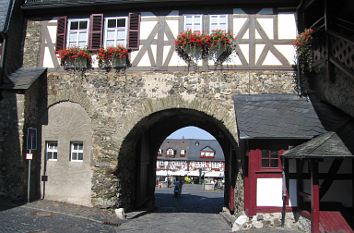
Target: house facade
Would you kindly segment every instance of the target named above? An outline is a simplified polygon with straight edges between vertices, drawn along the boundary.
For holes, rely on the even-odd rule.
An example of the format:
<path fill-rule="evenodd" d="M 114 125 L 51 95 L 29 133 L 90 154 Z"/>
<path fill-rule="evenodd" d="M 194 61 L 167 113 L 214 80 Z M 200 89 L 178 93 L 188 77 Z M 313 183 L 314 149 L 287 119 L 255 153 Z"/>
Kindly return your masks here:
<path fill-rule="evenodd" d="M 194 125 L 211 133 L 220 144 L 224 158 L 225 195 L 225 205 L 232 211 L 241 212 L 249 199 L 248 193 L 244 194 L 244 158 L 238 150 L 239 141 L 233 94 L 294 93 L 293 61 L 294 49 L 291 43 L 297 33 L 295 12 L 298 1 L 287 0 L 270 2 L 228 1 L 215 2 L 211 1 L 186 1 L 182 3 L 170 1 L 120 1 L 96 3 L 64 1 L 57 3 L 49 1 L 27 1 L 21 5 L 26 31 L 23 43 L 23 66 L 35 70 L 31 75 L 15 72 L 11 80 L 38 80 L 30 83 L 23 89 L 5 88 L 3 94 L 14 92 L 25 98 L 24 90 L 34 95 L 27 95 L 27 101 L 23 101 L 23 114 L 13 112 L 13 116 L 26 122 L 19 130 L 17 151 L 2 155 L 8 160 L 18 156 L 25 175 L 27 162 L 23 157 L 28 151 L 25 142 L 28 127 L 37 129 L 38 142 L 37 149 L 32 151 L 35 160 L 33 164 L 33 196 L 91 206 L 104 207 L 118 206 L 130 209 L 153 204 L 157 156 L 162 142 L 170 133 L 184 126 Z M 188 30 L 210 34 L 215 28 L 236 36 L 235 52 L 220 66 L 211 59 L 205 58 L 199 59 L 191 67 L 175 52 L 175 41 L 179 33 Z M 129 65 L 124 69 L 107 71 L 98 67 L 97 49 L 119 45 L 125 46 L 129 51 Z M 86 48 L 92 52 L 92 68 L 84 70 L 64 70 L 56 52 L 73 46 Z M 213 168 L 212 156 L 214 147 L 204 146 L 203 155 L 196 153 L 198 160 L 186 167 L 195 170 Z M 11 196 L 15 192 L 5 184 L 4 193 Z M 3 125 L 4 131 L 11 132 L 13 128 Z M 1 104 L 11 103 L 6 97 Z M 7 147 L 15 146 L 8 141 Z M 13 183 L 9 177 L 7 183 Z M 5 107 L 1 113 L 6 114 Z"/>
<path fill-rule="evenodd" d="M 156 175 L 162 177 L 170 177 L 187 176 L 195 178 L 205 177 L 209 177 L 212 179 L 223 179 L 225 167 L 224 156 L 223 152 L 218 142 L 214 140 L 188 139 L 166 139 L 162 144 L 158 152 L 156 167 Z"/>

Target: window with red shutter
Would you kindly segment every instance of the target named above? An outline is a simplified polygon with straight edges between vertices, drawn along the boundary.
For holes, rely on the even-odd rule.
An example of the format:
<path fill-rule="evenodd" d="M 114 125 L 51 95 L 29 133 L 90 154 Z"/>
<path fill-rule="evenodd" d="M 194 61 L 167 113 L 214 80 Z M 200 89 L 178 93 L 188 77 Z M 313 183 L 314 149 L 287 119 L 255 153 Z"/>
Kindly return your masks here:
<path fill-rule="evenodd" d="M 56 45 L 56 51 L 58 51 L 65 48 L 66 43 L 66 39 L 67 17 L 65 16 L 61 16 L 63 17 L 59 17 L 57 23 L 57 28 Z"/>
<path fill-rule="evenodd" d="M 89 42 L 89 50 L 93 51 L 98 50 L 101 46 L 102 48 L 103 32 L 103 14 L 92 14 L 90 17 L 90 23 Z"/>
<path fill-rule="evenodd" d="M 128 43 L 128 48 L 132 49 L 133 50 L 138 50 L 139 48 L 139 38 L 140 20 L 140 14 L 136 13 L 129 13 L 129 28 L 128 36 L 129 34 Z"/>

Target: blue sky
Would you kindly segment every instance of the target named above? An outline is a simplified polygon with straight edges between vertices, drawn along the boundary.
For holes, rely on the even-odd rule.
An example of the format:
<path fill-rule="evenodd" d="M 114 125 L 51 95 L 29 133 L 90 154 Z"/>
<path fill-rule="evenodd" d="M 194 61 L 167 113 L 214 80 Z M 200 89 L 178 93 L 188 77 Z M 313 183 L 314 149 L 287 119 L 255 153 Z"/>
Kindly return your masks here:
<path fill-rule="evenodd" d="M 188 126 L 180 129 L 169 135 L 167 138 L 172 139 L 182 139 L 183 137 L 186 139 L 215 139 L 213 136 L 206 131 L 196 127 L 192 126 Z"/>

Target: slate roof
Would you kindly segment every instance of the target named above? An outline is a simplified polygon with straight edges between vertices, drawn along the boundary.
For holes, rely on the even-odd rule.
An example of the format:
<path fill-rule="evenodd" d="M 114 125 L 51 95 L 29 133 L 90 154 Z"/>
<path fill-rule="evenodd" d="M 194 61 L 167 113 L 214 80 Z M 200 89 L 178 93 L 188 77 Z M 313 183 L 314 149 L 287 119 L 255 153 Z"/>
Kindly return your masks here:
<path fill-rule="evenodd" d="M 311 102 L 297 96 L 288 94 L 262 94 L 258 95 L 234 95 L 234 102 L 236 114 L 239 133 L 241 139 L 310 139 L 326 132 L 313 107 Z"/>
<path fill-rule="evenodd" d="M 4 33 L 7 28 L 7 26 L 9 22 L 9 18 L 11 13 L 13 1 L 9 0 L 0 0 L 0 33 Z"/>
<path fill-rule="evenodd" d="M 349 150 L 347 146 L 339 136 L 336 132 L 328 132 L 321 135 L 286 152 L 283 156 L 287 158 L 317 158 L 350 157 L 354 157 L 353 153 Z M 354 141 L 354 137 L 351 137 L 351 140 Z"/>
<path fill-rule="evenodd" d="M 163 156 L 157 158 L 159 159 L 170 160 L 180 160 L 201 161 L 224 161 L 224 155 L 222 149 L 219 144 L 216 140 L 211 140 L 191 139 L 166 139 L 159 148 L 163 150 Z M 206 147 L 211 147 L 215 152 L 215 158 L 200 158 L 200 151 Z M 177 154 L 172 158 L 170 157 L 166 157 L 166 151 L 170 148 L 176 150 Z M 185 149 L 186 153 L 186 157 L 180 157 L 180 151 Z"/>
<path fill-rule="evenodd" d="M 13 73 L 8 77 L 10 81 L 9 83 L 4 83 L 1 87 L 1 89 L 25 90 L 29 88 L 36 79 L 40 77 L 46 72 L 46 68 L 20 68 Z"/>

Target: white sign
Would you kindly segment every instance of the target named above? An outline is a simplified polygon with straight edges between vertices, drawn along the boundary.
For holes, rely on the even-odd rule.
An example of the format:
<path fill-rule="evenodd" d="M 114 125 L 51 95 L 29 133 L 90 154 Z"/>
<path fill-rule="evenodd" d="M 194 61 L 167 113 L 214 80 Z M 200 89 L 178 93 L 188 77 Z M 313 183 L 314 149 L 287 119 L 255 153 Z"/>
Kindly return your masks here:
<path fill-rule="evenodd" d="M 33 154 L 31 153 L 27 153 L 26 156 L 27 161 L 28 160 L 32 160 L 33 156 Z"/>

